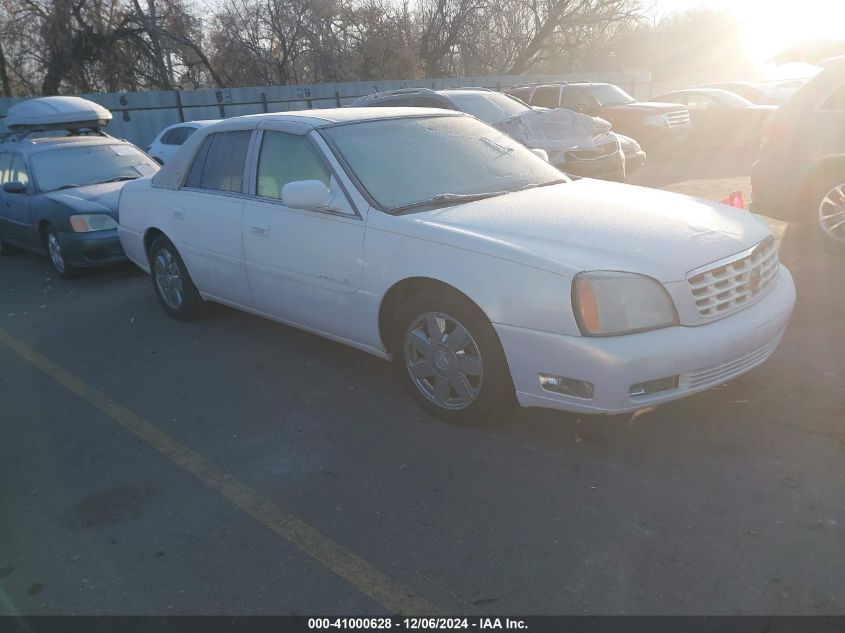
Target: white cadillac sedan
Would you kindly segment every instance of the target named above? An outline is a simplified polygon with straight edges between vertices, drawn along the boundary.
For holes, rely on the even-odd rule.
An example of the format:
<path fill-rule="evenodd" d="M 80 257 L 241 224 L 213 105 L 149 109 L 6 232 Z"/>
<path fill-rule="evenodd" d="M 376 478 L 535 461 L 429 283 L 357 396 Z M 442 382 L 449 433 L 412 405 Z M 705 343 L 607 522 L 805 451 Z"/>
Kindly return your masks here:
<path fill-rule="evenodd" d="M 792 277 L 779 262 L 776 244 L 763 221 L 744 211 L 671 193 L 588 179 L 572 181 L 521 145 L 471 116 L 440 110 L 388 108 L 351 108 L 237 117 L 197 130 L 155 176 L 127 183 L 121 195 L 119 237 L 128 256 L 151 275 L 158 302 L 175 319 L 197 318 L 208 300 L 221 303 L 319 334 L 392 361 L 402 381 L 424 409 L 451 421 L 484 420 L 515 399 L 522 405 L 592 413 L 624 412 L 689 395 L 738 376 L 765 361 L 780 342 L 796 300 Z"/>

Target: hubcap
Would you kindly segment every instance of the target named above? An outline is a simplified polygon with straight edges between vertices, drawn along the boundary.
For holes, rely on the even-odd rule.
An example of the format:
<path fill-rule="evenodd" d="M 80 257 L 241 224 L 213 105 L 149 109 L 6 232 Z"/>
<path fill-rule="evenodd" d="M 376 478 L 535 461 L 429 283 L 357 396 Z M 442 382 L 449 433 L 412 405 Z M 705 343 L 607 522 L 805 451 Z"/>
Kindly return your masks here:
<path fill-rule="evenodd" d="M 65 271 L 65 265 L 59 241 L 55 233 L 49 233 L 47 240 L 48 251 L 52 262 L 57 271 L 61 273 Z"/>
<path fill-rule="evenodd" d="M 833 187 L 824 197 L 819 206 L 819 222 L 822 229 L 827 236 L 839 242 L 845 242 L 845 183 Z"/>
<path fill-rule="evenodd" d="M 158 251 L 154 261 L 154 270 L 156 285 L 160 295 L 168 307 L 174 310 L 178 310 L 182 303 L 183 299 L 183 285 L 178 265 L 173 255 L 165 247 Z"/>
<path fill-rule="evenodd" d="M 413 383 L 425 397 L 439 407 L 450 410 L 458 410 L 466 408 L 476 400 L 481 390 L 483 375 L 482 359 L 478 347 L 468 330 L 454 318 L 442 313 L 429 312 L 421 315 L 412 322 L 405 335 L 404 344 L 406 366 Z"/>

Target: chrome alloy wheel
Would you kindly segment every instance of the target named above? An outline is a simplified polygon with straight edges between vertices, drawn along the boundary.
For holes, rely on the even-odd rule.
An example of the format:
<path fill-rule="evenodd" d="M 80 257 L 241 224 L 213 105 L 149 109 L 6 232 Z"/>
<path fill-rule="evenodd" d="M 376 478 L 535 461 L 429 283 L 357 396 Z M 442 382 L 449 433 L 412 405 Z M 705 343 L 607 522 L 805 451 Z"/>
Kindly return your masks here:
<path fill-rule="evenodd" d="M 439 407 L 449 410 L 459 410 L 470 406 L 477 398 L 481 391 L 483 376 L 483 363 L 477 344 L 467 329 L 455 319 L 445 314 L 433 312 L 428 312 L 419 316 L 411 323 L 404 337 L 404 350 L 406 367 L 414 384 L 425 397 Z"/>
<path fill-rule="evenodd" d="M 65 272 L 66 265 L 58 238 L 55 232 L 48 232 L 47 241 L 48 252 L 52 262 L 57 271 L 61 273 Z"/>
<path fill-rule="evenodd" d="M 818 215 L 819 222 L 822 229 L 827 236 L 836 241 L 841 243 L 845 243 L 845 182 L 833 187 L 822 199 L 819 206 Z"/>
<path fill-rule="evenodd" d="M 173 310 L 178 310 L 182 304 L 184 296 L 182 280 L 177 262 L 171 252 L 165 248 L 161 248 L 157 253 L 154 262 L 154 272 L 157 288 L 166 305 Z"/>

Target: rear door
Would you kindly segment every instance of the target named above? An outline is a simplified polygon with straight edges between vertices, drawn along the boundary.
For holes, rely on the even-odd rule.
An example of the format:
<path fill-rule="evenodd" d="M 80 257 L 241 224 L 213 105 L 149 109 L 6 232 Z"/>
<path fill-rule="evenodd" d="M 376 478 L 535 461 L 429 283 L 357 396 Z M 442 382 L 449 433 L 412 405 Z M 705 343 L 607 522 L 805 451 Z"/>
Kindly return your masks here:
<path fill-rule="evenodd" d="M 246 275 L 243 253 L 242 226 L 245 199 L 244 190 L 244 177 L 247 157 L 253 134 L 253 130 L 233 130 L 210 134 L 198 150 L 183 186 L 172 198 L 173 202 L 169 212 L 168 236 L 175 244 L 199 290 L 217 300 L 243 307 L 252 307 L 252 299 Z"/>

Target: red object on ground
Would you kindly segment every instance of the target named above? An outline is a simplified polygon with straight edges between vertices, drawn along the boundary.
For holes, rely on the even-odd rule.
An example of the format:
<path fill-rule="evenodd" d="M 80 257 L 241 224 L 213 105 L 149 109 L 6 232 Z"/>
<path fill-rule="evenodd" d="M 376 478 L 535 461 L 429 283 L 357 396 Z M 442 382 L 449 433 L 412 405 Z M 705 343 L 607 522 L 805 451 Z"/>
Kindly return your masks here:
<path fill-rule="evenodd" d="M 737 208 L 742 209 L 746 209 L 745 205 L 742 192 L 740 191 L 735 191 L 730 194 L 727 198 L 720 201 L 723 204 Z"/>

